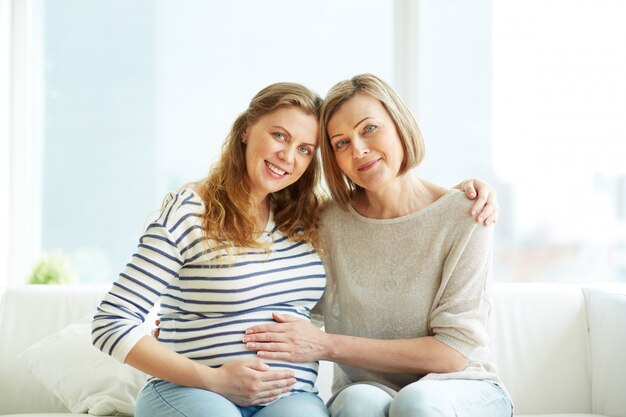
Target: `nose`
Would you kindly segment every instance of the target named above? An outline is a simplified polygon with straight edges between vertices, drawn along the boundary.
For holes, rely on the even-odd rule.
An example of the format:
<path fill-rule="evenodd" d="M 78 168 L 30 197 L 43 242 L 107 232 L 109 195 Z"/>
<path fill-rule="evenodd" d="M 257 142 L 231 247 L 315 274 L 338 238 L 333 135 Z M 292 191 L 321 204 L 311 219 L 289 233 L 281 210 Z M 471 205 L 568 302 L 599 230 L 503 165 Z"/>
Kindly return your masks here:
<path fill-rule="evenodd" d="M 281 149 L 278 153 L 279 158 L 287 163 L 292 164 L 294 161 L 295 157 L 296 147 L 294 146 L 285 146 L 285 147 Z"/>
<path fill-rule="evenodd" d="M 369 146 L 365 140 L 357 136 L 352 139 L 352 152 L 353 158 L 361 158 L 366 155 L 370 153 Z"/>

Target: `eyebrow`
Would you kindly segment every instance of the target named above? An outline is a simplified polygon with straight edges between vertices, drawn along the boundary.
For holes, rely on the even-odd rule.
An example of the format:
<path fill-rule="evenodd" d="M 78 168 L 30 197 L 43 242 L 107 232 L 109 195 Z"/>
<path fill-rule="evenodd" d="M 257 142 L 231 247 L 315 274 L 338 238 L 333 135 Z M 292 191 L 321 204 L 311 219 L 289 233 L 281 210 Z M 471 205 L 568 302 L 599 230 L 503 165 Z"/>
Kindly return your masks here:
<path fill-rule="evenodd" d="M 370 118 L 375 118 L 372 116 L 368 116 L 364 118 L 356 123 L 353 127 L 353 129 L 355 128 L 364 121 Z M 340 133 L 335 135 L 334 135 L 329 138 L 331 140 L 335 137 L 340 136 L 344 133 Z"/>
<path fill-rule="evenodd" d="M 278 125 L 274 125 L 269 127 L 272 128 L 276 129 L 276 128 L 280 129 L 284 131 L 291 137 L 293 137 L 293 136 L 287 129 L 282 126 Z"/>

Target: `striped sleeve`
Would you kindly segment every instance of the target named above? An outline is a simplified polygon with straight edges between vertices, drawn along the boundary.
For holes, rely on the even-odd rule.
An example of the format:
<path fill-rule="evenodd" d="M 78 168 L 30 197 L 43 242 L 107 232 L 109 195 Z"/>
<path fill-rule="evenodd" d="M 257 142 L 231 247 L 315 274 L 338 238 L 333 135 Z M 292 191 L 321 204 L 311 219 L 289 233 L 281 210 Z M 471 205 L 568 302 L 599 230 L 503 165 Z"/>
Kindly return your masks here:
<path fill-rule="evenodd" d="M 202 205 L 197 196 L 188 189 L 177 194 L 172 192 L 166 197 L 159 218 L 149 225 L 140 239 L 136 250 L 112 287 L 102 300 L 92 321 L 92 342 L 97 348 L 123 362 L 131 349 L 146 333 L 142 325 L 150 311 L 161 295 L 178 273 L 184 264 L 183 246 L 190 234 L 194 233 L 202 235 L 198 220 L 200 216 Z"/>

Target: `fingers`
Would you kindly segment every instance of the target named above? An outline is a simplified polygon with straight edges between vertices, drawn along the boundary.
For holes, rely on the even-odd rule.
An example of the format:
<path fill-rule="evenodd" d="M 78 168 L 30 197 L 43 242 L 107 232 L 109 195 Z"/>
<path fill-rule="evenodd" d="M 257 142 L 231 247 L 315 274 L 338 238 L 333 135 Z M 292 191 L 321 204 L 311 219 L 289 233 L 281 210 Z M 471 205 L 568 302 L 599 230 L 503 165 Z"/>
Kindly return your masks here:
<path fill-rule="evenodd" d="M 472 205 L 471 212 L 472 217 L 475 217 L 480 223 L 479 219 L 484 210 L 488 200 L 488 193 L 482 192 L 484 193 L 480 193 L 476 199 L 475 203 Z"/>
<path fill-rule="evenodd" d="M 275 312 L 271 314 L 277 323 L 259 325 L 248 328 L 245 333 L 248 335 L 258 333 L 284 333 L 288 331 L 292 327 L 289 323 L 298 322 L 302 322 L 306 323 L 306 321 L 286 314 L 280 314 Z"/>
<path fill-rule="evenodd" d="M 461 185 L 461 188 L 469 199 L 475 198 L 475 202 L 470 210 L 472 217 L 475 217 L 477 222 L 487 226 L 496 222 L 499 214 L 499 209 L 498 202 L 495 191 L 486 183 L 477 179 L 472 179 L 464 181 Z"/>
<path fill-rule="evenodd" d="M 251 327 L 246 330 L 246 335 L 252 334 L 255 333 L 275 333 L 282 332 L 284 327 L 280 325 L 282 324 L 266 324 L 264 325 L 260 325 Z"/>
<path fill-rule="evenodd" d="M 476 216 L 476 221 L 486 226 L 497 222 L 499 214 L 499 208 L 495 192 L 492 191 L 488 194 L 480 195 L 476 202 L 472 208 L 472 216 Z"/>
<path fill-rule="evenodd" d="M 296 380 L 295 380 L 293 372 L 288 370 L 277 370 L 273 371 L 264 372 L 261 376 L 261 380 L 265 383 L 265 389 L 276 389 L 286 387 L 295 384 Z"/>
<path fill-rule="evenodd" d="M 254 395 L 255 397 L 251 402 L 251 404 L 260 404 L 267 403 L 272 401 L 282 394 L 290 391 L 293 389 L 293 385 L 297 382 L 292 371 L 286 370 L 278 370 L 274 371 L 267 371 L 262 373 L 260 384 L 256 387 L 260 390 Z"/>
<path fill-rule="evenodd" d="M 257 333 L 255 334 L 248 334 L 244 336 L 242 340 L 244 343 L 257 342 L 285 342 L 285 335 L 281 333 Z"/>
<path fill-rule="evenodd" d="M 261 360 L 254 360 L 250 361 L 243 361 L 246 366 L 250 368 L 262 372 L 254 377 L 265 383 L 270 383 L 266 389 L 274 389 L 283 387 L 295 383 L 294 375 L 293 371 L 284 369 L 278 370 L 271 370 L 271 368 L 268 364 Z M 292 383 L 287 383 L 284 381 L 288 381 L 294 379 Z"/>
<path fill-rule="evenodd" d="M 273 312 L 272 315 L 275 321 L 279 323 L 286 323 L 290 322 L 301 321 L 302 320 L 287 314 L 281 314 Z"/>
<path fill-rule="evenodd" d="M 266 372 L 264 371 L 268 371 L 271 369 L 269 365 L 264 362 L 260 360 L 254 360 L 250 361 L 246 361 L 245 364 L 250 368 L 259 371 Z"/>
<path fill-rule="evenodd" d="M 293 384 L 288 385 L 288 386 L 267 391 L 259 393 L 260 397 L 252 401 L 251 405 L 255 405 L 268 403 L 275 400 L 282 394 L 291 391 L 293 387 Z M 294 381 L 295 384 L 295 378 Z"/>
<path fill-rule="evenodd" d="M 256 352 L 258 356 L 264 359 L 271 360 L 280 360 L 288 362 L 296 362 L 292 356 L 293 355 L 289 352 L 282 352 L 262 351 L 260 350 Z"/>
<path fill-rule="evenodd" d="M 242 406 L 246 406 L 266 403 L 272 401 L 284 393 L 290 391 L 297 382 L 294 373 L 291 369 L 278 369 L 272 370 L 269 365 L 260 359 L 254 360 L 245 360 L 228 362 L 219 368 L 224 377 L 218 379 L 226 382 L 218 392 L 228 398 L 236 404 Z"/>
<path fill-rule="evenodd" d="M 493 204 L 487 203 L 482 209 L 482 211 L 478 211 L 481 209 L 475 209 L 479 212 L 476 214 L 476 221 L 486 226 L 496 223 L 498 219 L 499 213 L 499 208 Z"/>
<path fill-rule="evenodd" d="M 158 320 L 155 320 L 155 324 L 156 328 L 152 329 L 151 332 L 152 337 L 158 339 L 158 338 L 160 334 L 159 326 L 160 324 L 160 320 L 156 319 Z"/>
<path fill-rule="evenodd" d="M 476 198 L 477 194 L 477 191 L 475 187 L 474 180 L 475 179 L 470 179 L 461 183 L 461 190 L 464 191 L 468 199 L 472 199 Z"/>
<path fill-rule="evenodd" d="M 259 343 L 257 342 L 248 342 L 245 347 L 249 350 L 255 350 L 259 351 L 261 350 L 265 351 L 278 352 L 285 352 L 289 351 L 289 345 L 285 344 L 286 343 L 274 342 Z"/>

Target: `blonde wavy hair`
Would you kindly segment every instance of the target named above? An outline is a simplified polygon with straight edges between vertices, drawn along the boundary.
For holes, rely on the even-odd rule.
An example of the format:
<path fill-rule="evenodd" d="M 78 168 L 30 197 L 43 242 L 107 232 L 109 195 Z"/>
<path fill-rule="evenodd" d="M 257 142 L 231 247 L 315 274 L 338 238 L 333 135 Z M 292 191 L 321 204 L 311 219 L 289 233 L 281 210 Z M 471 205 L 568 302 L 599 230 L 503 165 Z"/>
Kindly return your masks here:
<path fill-rule="evenodd" d="M 340 81 L 330 89 L 322 105 L 320 120 L 320 148 L 322 157 L 325 180 L 332 197 L 342 208 L 346 209 L 354 197 L 364 190 L 347 177 L 337 164 L 327 129 L 328 122 L 337 111 L 348 101 L 358 94 L 368 95 L 379 100 L 386 110 L 395 124 L 404 152 L 404 157 L 398 175 L 401 175 L 420 164 L 423 159 L 425 150 L 422 136 L 416 121 L 406 105 L 389 84 L 373 74 L 360 74 L 349 80 Z"/>
<path fill-rule="evenodd" d="M 205 235 L 212 245 L 224 245 L 227 250 L 239 247 L 265 247 L 255 240 L 256 222 L 251 200 L 250 185 L 247 173 L 245 154 L 245 145 L 242 141 L 243 132 L 262 117 L 280 108 L 292 106 L 318 118 L 322 100 L 317 94 L 302 85 L 293 83 L 275 83 L 263 89 L 254 96 L 246 110 L 237 117 L 223 145 L 220 159 L 212 168 L 206 178 L 194 185 L 205 206 L 203 221 Z M 270 195 L 271 207 L 276 225 L 279 231 L 295 241 L 306 241 L 319 249 L 319 208 L 321 200 L 319 154 L 316 152 L 302 177 L 289 186 Z"/>

